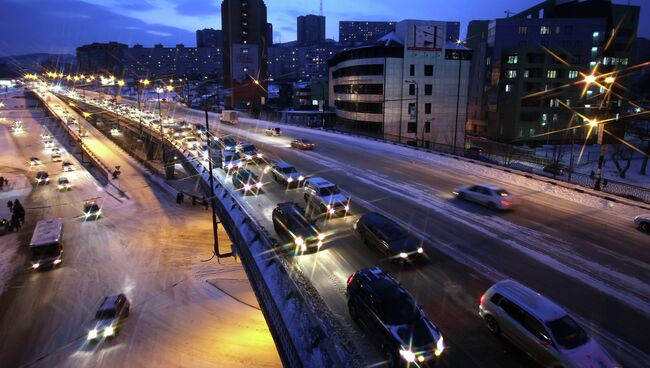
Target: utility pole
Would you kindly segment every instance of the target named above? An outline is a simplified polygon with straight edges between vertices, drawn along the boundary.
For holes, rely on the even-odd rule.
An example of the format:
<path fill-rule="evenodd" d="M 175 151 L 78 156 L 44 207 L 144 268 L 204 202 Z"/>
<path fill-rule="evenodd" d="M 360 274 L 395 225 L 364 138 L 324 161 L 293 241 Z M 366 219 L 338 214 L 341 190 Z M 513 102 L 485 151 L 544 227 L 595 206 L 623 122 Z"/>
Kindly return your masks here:
<path fill-rule="evenodd" d="M 214 254 L 219 258 L 224 258 L 233 256 L 233 252 L 221 254 L 219 249 L 218 232 L 218 223 L 216 214 L 215 203 L 214 180 L 212 158 L 211 154 L 212 150 L 210 142 L 209 114 L 208 109 L 208 101 L 215 95 L 207 97 L 204 103 L 205 119 L 205 127 L 208 140 L 208 164 L 209 174 L 210 196 L 210 201 L 212 212 L 213 237 L 214 239 Z"/>
<path fill-rule="evenodd" d="M 458 69 L 458 77 L 457 90 L 456 113 L 453 140 L 453 153 L 456 154 L 457 146 L 457 139 L 458 125 L 459 115 L 460 97 L 461 77 L 462 59 L 461 54 L 459 49 L 458 52 L 458 62 L 459 60 Z M 460 42 L 457 43 L 460 45 Z"/>
<path fill-rule="evenodd" d="M 607 150 L 607 145 L 603 144 L 604 132 L 604 126 L 602 123 L 597 126 L 598 132 L 598 142 L 597 142 L 600 146 L 600 151 L 597 171 L 596 176 L 596 180 L 594 186 L 594 190 L 600 191 L 601 189 L 602 171 L 605 157 Z"/>

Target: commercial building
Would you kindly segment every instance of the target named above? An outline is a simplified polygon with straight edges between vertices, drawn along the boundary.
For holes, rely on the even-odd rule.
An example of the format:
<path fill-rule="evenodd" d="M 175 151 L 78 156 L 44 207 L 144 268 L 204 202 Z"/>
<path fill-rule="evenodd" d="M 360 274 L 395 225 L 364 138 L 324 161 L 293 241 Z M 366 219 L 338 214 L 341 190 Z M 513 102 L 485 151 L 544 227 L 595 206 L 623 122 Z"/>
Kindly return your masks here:
<path fill-rule="evenodd" d="M 332 41 L 322 43 L 304 46 L 300 45 L 296 42 L 292 42 L 280 44 L 276 44 L 269 48 L 269 78 L 278 81 L 307 81 L 313 78 L 327 78 L 328 74 L 328 60 L 341 51 L 348 47 Z"/>
<path fill-rule="evenodd" d="M 135 45 L 130 48 L 125 44 L 114 42 L 107 43 L 95 43 L 79 47 L 76 51 L 78 72 L 89 74 L 109 74 L 125 78 L 148 78 L 153 79 L 163 77 L 181 77 L 193 79 L 213 79 L 221 76 L 223 72 L 222 55 L 221 49 L 212 47 L 192 48 L 179 44 L 174 47 L 165 47 L 159 43 L 152 48 L 146 48 L 141 45 Z"/>
<path fill-rule="evenodd" d="M 224 86 L 227 91 L 225 102 L 226 108 L 244 108 L 259 111 L 266 102 L 267 96 L 267 48 L 271 41 L 269 33 L 270 29 L 267 19 L 267 9 L 263 0 L 224 0 L 221 5 L 222 27 L 224 47 Z"/>
<path fill-rule="evenodd" d="M 384 22 L 349 21 L 339 21 L 339 42 L 343 43 L 352 42 L 360 42 L 364 43 L 377 41 L 378 39 L 395 30 L 395 22 L 390 21 Z"/>
<path fill-rule="evenodd" d="M 196 30 L 196 42 L 198 48 L 217 48 L 221 49 L 223 44 L 223 39 L 221 30 L 217 30 L 210 28 L 208 29 Z"/>
<path fill-rule="evenodd" d="M 583 94 L 585 76 L 591 75 L 597 67 L 597 74 L 623 69 L 631 64 L 631 46 L 636 37 L 639 13 L 639 7 L 613 4 L 608 0 L 562 1 L 548 0 L 508 18 L 490 21 L 471 22 L 468 28 L 468 39 L 477 53 L 472 66 L 468 131 L 501 141 L 518 143 L 559 141 L 567 138 L 562 134 L 546 134 L 562 128 L 584 124 L 572 111 L 577 111 L 584 116 L 611 117 L 627 109 L 625 102 L 613 95 L 607 100 L 606 86 L 591 83 Z M 614 131 L 623 124 L 610 124 L 607 131 Z"/>
<path fill-rule="evenodd" d="M 418 146 L 432 147 L 436 144 L 463 147 L 466 116 L 467 91 L 471 50 L 460 44 L 448 41 L 448 22 L 405 20 L 395 24 L 395 31 L 381 38 L 374 44 L 341 52 L 329 61 L 329 104 L 335 108 L 338 122 L 342 128 Z"/>
<path fill-rule="evenodd" d="M 325 42 L 326 22 L 325 16 L 311 15 L 306 15 L 297 17 L 297 41 L 299 45 L 309 45 L 323 43 Z"/>

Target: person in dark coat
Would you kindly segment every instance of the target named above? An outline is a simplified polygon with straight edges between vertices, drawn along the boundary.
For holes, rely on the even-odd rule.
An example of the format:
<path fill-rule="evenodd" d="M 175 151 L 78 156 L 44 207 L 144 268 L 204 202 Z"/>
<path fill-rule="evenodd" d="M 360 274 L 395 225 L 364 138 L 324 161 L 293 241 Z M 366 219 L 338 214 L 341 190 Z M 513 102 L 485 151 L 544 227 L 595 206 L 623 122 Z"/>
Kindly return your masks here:
<path fill-rule="evenodd" d="M 180 203 L 184 203 L 184 196 L 183 192 L 180 192 Z"/>
<path fill-rule="evenodd" d="M 0 176 L 0 190 L 3 190 L 4 188 L 4 177 Z"/>
<path fill-rule="evenodd" d="M 13 212 L 13 203 L 11 200 L 7 202 L 7 206 L 10 212 Z"/>
<path fill-rule="evenodd" d="M 181 203 L 181 193 L 179 193 L 181 192 L 177 193 L 176 199 L 176 203 L 179 204 Z"/>
<path fill-rule="evenodd" d="M 14 202 L 13 207 L 13 212 L 18 218 L 21 224 L 24 224 L 25 218 L 25 210 L 24 208 L 18 199 L 17 198 Z"/>
<path fill-rule="evenodd" d="M 12 215 L 11 221 L 10 222 L 12 227 L 14 231 L 18 231 L 20 229 L 21 225 L 18 217 L 15 212 Z"/>

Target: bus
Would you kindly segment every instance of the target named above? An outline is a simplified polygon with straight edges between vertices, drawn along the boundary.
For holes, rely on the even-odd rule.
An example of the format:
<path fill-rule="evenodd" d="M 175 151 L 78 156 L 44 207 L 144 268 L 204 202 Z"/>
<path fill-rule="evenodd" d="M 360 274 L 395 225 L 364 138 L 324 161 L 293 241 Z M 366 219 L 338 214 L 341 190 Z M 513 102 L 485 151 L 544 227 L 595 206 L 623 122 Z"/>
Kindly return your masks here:
<path fill-rule="evenodd" d="M 54 267 L 62 262 L 63 245 L 62 241 L 63 233 L 63 223 L 61 219 L 52 219 L 48 220 L 42 220 L 37 223 L 30 244 L 32 268 L 36 269 L 48 267 Z"/>

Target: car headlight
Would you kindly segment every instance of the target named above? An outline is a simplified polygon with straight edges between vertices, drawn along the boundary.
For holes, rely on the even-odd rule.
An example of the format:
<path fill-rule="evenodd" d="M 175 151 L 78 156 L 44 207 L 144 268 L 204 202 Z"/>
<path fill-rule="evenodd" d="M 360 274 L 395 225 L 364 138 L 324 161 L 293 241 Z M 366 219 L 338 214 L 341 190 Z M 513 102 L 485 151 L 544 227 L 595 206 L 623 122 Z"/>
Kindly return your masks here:
<path fill-rule="evenodd" d="M 87 339 L 90 340 L 96 339 L 98 335 L 98 331 L 95 329 L 93 329 L 88 332 L 88 334 Z"/>
<path fill-rule="evenodd" d="M 229 163 L 227 166 L 228 169 L 231 169 L 235 166 L 231 163 Z"/>
<path fill-rule="evenodd" d="M 262 182 L 258 182 L 256 185 L 257 188 L 262 188 L 263 184 Z"/>
<path fill-rule="evenodd" d="M 62 262 L 62 261 L 61 259 L 57 259 L 53 261 L 53 264 L 56 265 Z"/>
<path fill-rule="evenodd" d="M 248 184 L 244 184 L 243 188 L 245 192 L 246 191 L 250 191 L 251 190 L 251 186 Z"/>
<path fill-rule="evenodd" d="M 418 249 L 417 247 L 417 252 L 421 254 L 423 253 L 423 249 L 424 248 L 420 247 Z"/>
<path fill-rule="evenodd" d="M 335 209 L 334 208 L 330 208 L 328 212 L 330 213 L 328 214 L 335 214 Z"/>
<path fill-rule="evenodd" d="M 321 233 L 319 235 L 318 233 L 317 239 L 321 241 L 325 239 L 325 234 Z"/>
<path fill-rule="evenodd" d="M 305 242 L 303 238 L 301 237 L 296 237 L 294 241 L 296 245 L 301 247 L 305 245 Z"/>
<path fill-rule="evenodd" d="M 293 178 L 288 178 L 287 181 L 289 183 L 293 182 Z"/>
<path fill-rule="evenodd" d="M 63 189 L 63 185 L 58 185 L 59 190 L 60 189 Z"/>
<path fill-rule="evenodd" d="M 40 264 L 38 263 L 34 263 L 33 265 L 32 263 L 32 268 L 35 269 L 39 268 L 40 266 Z"/>
<path fill-rule="evenodd" d="M 103 332 L 104 337 L 108 337 L 114 335 L 115 331 L 115 330 L 113 326 L 109 326 L 105 328 L 104 333 Z"/>
<path fill-rule="evenodd" d="M 241 168 L 243 167 L 243 163 L 242 162 L 238 162 L 237 165 L 240 169 Z"/>
<path fill-rule="evenodd" d="M 404 259 L 407 258 L 408 258 L 408 254 L 404 252 L 401 252 L 399 255 L 400 257 Z"/>
<path fill-rule="evenodd" d="M 259 153 L 257 155 L 258 158 L 262 158 L 263 156 L 263 154 Z"/>
<path fill-rule="evenodd" d="M 298 181 L 303 181 L 304 179 L 304 178 L 302 175 L 298 177 Z"/>
<path fill-rule="evenodd" d="M 346 205 L 345 208 L 346 211 L 349 211 L 350 208 L 349 205 Z"/>
<path fill-rule="evenodd" d="M 412 351 L 408 350 L 400 350 L 400 354 L 404 360 L 405 360 L 410 363 L 415 362 L 416 358 L 415 354 Z"/>
<path fill-rule="evenodd" d="M 327 210 L 330 210 L 331 209 L 331 205 L 329 204 L 326 205 Z"/>
<path fill-rule="evenodd" d="M 438 342 L 437 340 L 436 347 L 434 353 L 436 356 L 440 356 L 444 350 L 445 348 L 442 335 L 439 339 Z"/>
<path fill-rule="evenodd" d="M 252 158 L 252 156 L 250 155 L 246 155 L 246 159 L 249 160 L 253 159 Z"/>

